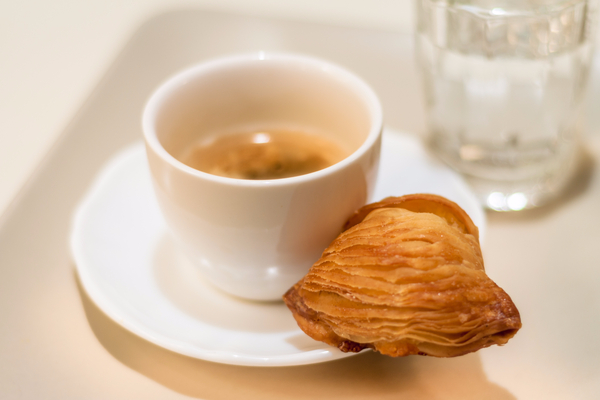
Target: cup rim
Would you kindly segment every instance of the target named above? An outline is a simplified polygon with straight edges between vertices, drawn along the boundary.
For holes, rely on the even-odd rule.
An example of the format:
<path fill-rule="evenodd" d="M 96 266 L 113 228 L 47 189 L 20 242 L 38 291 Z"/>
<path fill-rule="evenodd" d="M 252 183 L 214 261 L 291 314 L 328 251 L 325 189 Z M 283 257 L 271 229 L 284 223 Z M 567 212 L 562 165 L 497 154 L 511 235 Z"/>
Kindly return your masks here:
<path fill-rule="evenodd" d="M 334 174 L 352 164 L 375 145 L 382 132 L 383 126 L 382 108 L 379 99 L 372 88 L 361 78 L 354 73 L 334 63 L 310 56 L 292 53 L 258 51 L 258 52 L 232 55 L 208 60 L 192 66 L 177 73 L 166 80 L 154 91 L 146 103 L 142 115 L 142 130 L 146 144 L 164 161 L 183 173 L 220 184 L 232 186 L 256 187 L 292 185 L 318 179 Z M 372 120 L 369 132 L 360 147 L 344 159 L 326 168 L 310 173 L 286 178 L 259 180 L 253 180 L 218 176 L 192 168 L 177 159 L 164 149 L 158 138 L 155 127 L 154 118 L 162 105 L 172 93 L 198 75 L 224 66 L 246 62 L 268 61 L 270 60 L 294 62 L 304 64 L 338 76 L 342 81 L 353 86 L 364 100 Z"/>

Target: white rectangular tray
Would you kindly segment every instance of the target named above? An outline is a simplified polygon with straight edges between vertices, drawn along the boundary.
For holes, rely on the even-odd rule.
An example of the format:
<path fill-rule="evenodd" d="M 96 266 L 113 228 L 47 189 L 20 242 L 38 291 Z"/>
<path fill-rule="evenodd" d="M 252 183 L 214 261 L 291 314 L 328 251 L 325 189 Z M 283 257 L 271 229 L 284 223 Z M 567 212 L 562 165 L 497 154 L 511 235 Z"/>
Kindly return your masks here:
<path fill-rule="evenodd" d="M 222 365 L 184 357 L 151 344 L 126 331 L 99 311 L 79 286 L 66 244 L 73 209 L 102 164 L 117 150 L 141 137 L 140 115 L 146 98 L 161 81 L 180 69 L 207 58 L 234 52 L 276 50 L 306 53 L 335 61 L 363 76 L 381 96 L 387 125 L 399 131 L 423 132 L 423 102 L 413 61 L 411 37 L 384 31 L 344 28 L 198 11 L 180 11 L 157 16 L 139 29 L 73 120 L 0 223 L 0 398 L 45 399 L 172 399 L 193 397 L 209 399 L 354 398 L 461 399 L 595 399 L 600 393 L 600 210 L 600 177 L 590 169 L 600 159 L 600 139 L 592 136 L 584 169 L 567 196 L 553 206 L 520 214 L 490 214 L 484 254 L 489 275 L 510 294 L 522 313 L 523 329 L 504 348 L 495 347 L 454 359 L 415 357 L 396 359 L 370 354 L 318 365 L 280 368 L 253 368 Z"/>

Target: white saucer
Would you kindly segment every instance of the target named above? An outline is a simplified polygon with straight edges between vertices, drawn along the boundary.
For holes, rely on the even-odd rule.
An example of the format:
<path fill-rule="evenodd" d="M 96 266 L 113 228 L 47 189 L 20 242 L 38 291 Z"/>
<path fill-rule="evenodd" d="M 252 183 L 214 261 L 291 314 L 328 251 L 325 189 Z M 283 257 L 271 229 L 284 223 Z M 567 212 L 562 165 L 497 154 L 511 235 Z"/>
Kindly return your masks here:
<path fill-rule="evenodd" d="M 166 227 L 154 198 L 143 144 L 139 143 L 120 152 L 106 165 L 76 211 L 71 234 L 71 249 L 82 285 L 96 305 L 117 323 L 148 341 L 178 353 L 197 358 L 222 363 L 252 366 L 283 366 L 309 364 L 342 358 L 350 355 L 311 339 L 298 328 L 292 316 L 282 302 L 270 303 L 250 302 L 231 297 L 214 288 L 177 252 L 166 231 Z M 429 156 L 417 138 L 387 131 L 384 135 L 380 174 L 373 201 L 387 196 L 421 192 L 440 194 L 458 203 L 467 211 L 483 234 L 485 230 L 485 218 L 482 208 L 460 177 Z"/>

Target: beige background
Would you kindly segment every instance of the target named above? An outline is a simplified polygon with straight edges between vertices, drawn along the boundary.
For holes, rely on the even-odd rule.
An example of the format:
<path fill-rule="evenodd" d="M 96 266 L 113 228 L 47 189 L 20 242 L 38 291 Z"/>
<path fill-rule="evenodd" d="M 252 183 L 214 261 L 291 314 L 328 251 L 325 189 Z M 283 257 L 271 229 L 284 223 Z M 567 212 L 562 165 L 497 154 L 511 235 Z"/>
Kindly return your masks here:
<path fill-rule="evenodd" d="M 412 29 L 411 0 L 84 0 L 0 0 L 0 216 L 62 131 L 111 65 L 129 38 L 144 21 L 166 10 L 185 8 L 223 10 L 255 15 L 269 16 L 301 21 L 313 21 L 345 26 L 370 27 L 388 30 L 408 31 Z"/>

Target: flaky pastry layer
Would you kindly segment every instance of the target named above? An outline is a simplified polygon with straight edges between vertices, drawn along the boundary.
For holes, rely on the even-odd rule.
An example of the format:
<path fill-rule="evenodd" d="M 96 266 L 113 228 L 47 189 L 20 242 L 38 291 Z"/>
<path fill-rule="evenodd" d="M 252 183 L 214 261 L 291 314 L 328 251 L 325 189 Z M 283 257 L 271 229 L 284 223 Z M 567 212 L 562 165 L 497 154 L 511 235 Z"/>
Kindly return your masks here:
<path fill-rule="evenodd" d="M 414 354 L 448 357 L 466 354 L 494 344 L 503 345 L 521 328 L 520 314 L 509 296 L 486 275 L 478 239 L 478 230 L 466 213 L 456 204 L 440 196 L 418 194 L 391 198 L 361 208 L 350 218 L 344 230 L 325 251 L 306 276 L 284 295 L 284 300 L 302 330 L 311 337 L 346 351 L 358 352 L 367 347 L 391 356 L 404 356 Z"/>

